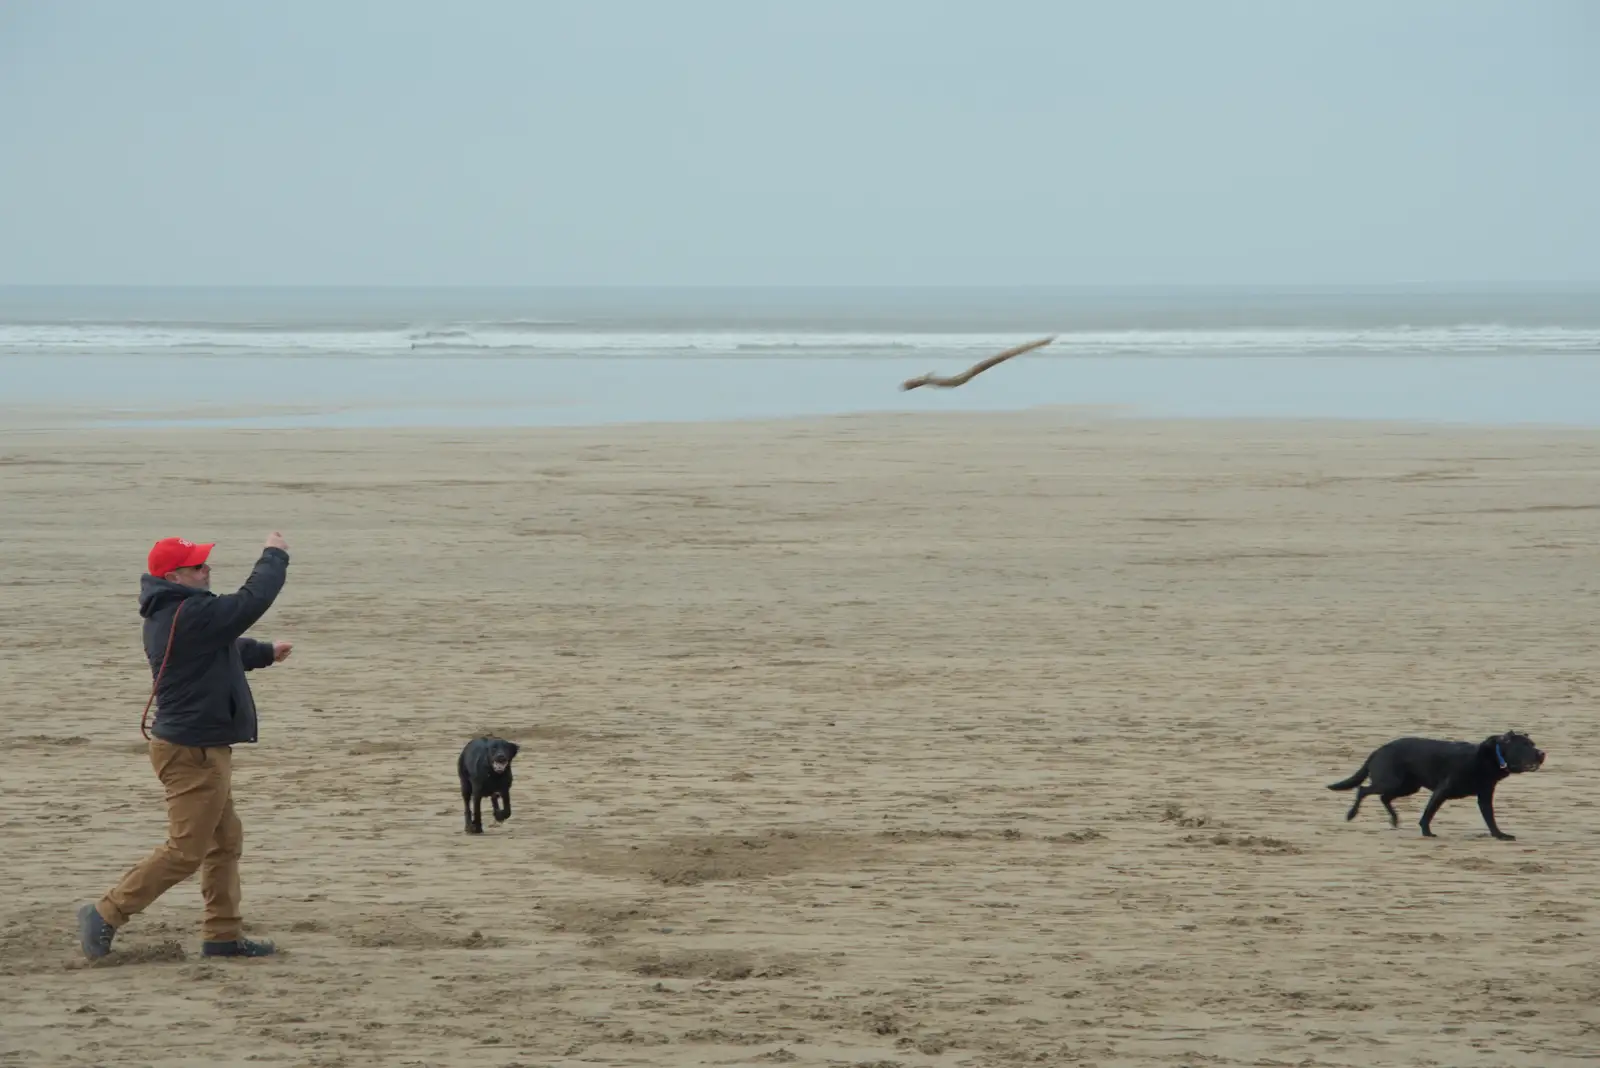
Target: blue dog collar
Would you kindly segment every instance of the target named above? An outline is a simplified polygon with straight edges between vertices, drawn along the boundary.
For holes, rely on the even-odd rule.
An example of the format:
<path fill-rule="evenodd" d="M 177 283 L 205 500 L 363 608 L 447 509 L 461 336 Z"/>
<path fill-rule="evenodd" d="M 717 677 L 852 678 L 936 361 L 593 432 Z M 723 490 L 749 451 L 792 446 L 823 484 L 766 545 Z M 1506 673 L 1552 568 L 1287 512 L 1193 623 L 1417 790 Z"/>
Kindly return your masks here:
<path fill-rule="evenodd" d="M 1502 756 L 1500 745 L 1497 743 L 1495 747 L 1495 755 L 1501 769 L 1507 768 L 1507 764 Z"/>

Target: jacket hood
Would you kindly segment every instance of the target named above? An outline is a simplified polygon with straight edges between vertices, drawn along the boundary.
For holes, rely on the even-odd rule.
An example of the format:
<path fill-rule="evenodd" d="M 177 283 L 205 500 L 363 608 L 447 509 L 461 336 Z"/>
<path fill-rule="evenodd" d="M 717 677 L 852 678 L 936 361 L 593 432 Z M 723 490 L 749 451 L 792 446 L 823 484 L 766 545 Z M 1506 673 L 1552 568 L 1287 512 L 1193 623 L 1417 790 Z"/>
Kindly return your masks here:
<path fill-rule="evenodd" d="M 142 618 L 151 618 L 153 614 L 168 605 L 189 597 L 199 595 L 209 595 L 211 591 L 184 586 L 146 573 L 141 576 L 139 599 L 139 613 Z"/>

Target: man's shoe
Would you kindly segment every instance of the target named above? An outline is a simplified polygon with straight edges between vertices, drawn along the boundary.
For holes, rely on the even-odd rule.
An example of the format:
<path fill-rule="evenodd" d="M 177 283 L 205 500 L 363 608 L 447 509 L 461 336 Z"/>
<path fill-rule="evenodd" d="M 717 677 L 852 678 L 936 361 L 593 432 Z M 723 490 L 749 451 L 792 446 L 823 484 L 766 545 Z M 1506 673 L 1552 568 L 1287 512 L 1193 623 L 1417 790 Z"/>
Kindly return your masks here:
<path fill-rule="evenodd" d="M 256 941 L 244 938 L 229 941 L 204 941 L 202 949 L 203 957 L 263 957 L 273 955 L 276 951 L 275 945 L 269 941 Z"/>
<path fill-rule="evenodd" d="M 86 903 L 77 910 L 77 917 L 81 947 L 86 957 L 93 959 L 103 958 L 109 953 L 117 929 L 104 920 L 93 903 Z"/>

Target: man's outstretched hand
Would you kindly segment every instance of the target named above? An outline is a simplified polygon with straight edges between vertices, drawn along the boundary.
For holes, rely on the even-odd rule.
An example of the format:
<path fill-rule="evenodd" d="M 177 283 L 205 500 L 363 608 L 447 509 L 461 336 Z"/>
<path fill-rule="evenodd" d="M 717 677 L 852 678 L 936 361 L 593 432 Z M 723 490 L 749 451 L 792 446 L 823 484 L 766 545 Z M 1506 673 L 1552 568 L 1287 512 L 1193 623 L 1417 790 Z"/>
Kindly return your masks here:
<path fill-rule="evenodd" d="M 281 663 L 289 657 L 292 651 L 292 643 L 284 641 L 273 642 L 273 659 L 274 663 Z"/>

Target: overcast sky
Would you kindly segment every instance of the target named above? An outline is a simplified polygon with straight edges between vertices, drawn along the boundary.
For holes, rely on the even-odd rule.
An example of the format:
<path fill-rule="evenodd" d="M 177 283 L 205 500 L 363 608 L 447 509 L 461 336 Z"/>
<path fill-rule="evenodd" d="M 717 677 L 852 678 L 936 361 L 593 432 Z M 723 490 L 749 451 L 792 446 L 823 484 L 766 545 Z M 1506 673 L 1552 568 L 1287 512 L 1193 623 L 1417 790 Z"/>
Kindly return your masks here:
<path fill-rule="evenodd" d="M 1204 0 L 1073 2 L 1066 0 L 766 0 L 235 2 L 0 0 L 0 283 L 477 284 L 1028 284 L 1600 281 L 1600 0 Z"/>

